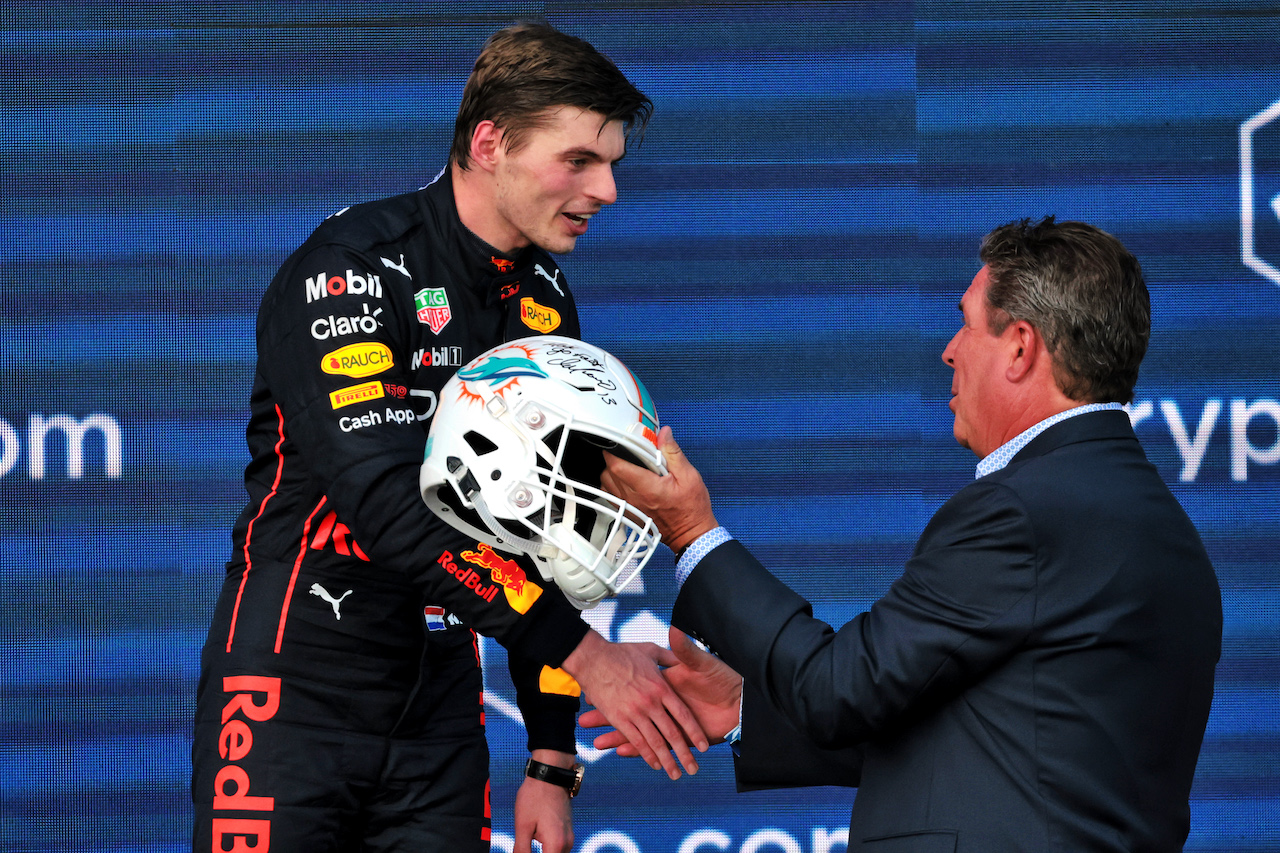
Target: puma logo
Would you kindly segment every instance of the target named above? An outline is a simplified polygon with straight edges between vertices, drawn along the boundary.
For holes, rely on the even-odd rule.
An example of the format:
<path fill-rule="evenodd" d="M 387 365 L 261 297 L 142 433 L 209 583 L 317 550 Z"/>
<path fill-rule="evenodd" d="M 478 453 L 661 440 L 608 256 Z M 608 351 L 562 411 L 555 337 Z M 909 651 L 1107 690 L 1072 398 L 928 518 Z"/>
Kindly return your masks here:
<path fill-rule="evenodd" d="M 557 269 L 554 277 L 548 274 L 546 270 L 540 264 L 536 264 L 534 269 L 536 273 L 544 278 L 551 283 L 562 297 L 565 295 L 558 281 L 558 277 L 561 271 Z"/>
<path fill-rule="evenodd" d="M 340 604 L 346 597 L 352 593 L 352 590 L 347 590 L 343 595 L 336 599 L 331 596 L 329 592 L 318 583 L 314 583 L 310 588 L 310 593 L 314 595 L 318 596 L 331 605 L 337 620 L 341 619 L 340 609 Z"/>
<path fill-rule="evenodd" d="M 405 256 L 401 253 L 399 264 L 395 263 L 386 257 L 381 257 L 382 263 L 388 268 L 399 272 L 412 281 L 412 278 L 405 264 Z"/>

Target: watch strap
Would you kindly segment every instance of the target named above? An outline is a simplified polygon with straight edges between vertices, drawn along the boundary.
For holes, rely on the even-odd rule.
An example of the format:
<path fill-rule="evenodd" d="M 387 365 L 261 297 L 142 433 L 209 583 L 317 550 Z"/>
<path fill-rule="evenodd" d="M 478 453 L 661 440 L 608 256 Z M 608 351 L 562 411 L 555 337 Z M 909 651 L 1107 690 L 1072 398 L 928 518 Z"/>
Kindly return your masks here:
<path fill-rule="evenodd" d="M 526 767 L 526 776 L 530 778 L 556 785 L 565 789 L 571 798 L 578 794 L 584 773 L 583 765 L 575 763 L 572 768 L 562 768 L 529 758 Z"/>

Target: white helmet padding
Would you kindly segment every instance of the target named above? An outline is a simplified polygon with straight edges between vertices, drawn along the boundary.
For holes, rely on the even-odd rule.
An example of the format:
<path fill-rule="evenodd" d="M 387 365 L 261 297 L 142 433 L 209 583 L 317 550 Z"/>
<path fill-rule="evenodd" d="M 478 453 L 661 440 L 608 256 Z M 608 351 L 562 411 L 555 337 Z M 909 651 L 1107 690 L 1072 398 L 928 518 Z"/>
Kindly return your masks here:
<path fill-rule="evenodd" d="M 531 555 L 545 579 L 556 583 L 573 603 L 584 610 L 623 588 L 639 573 L 660 541 L 655 525 L 645 514 L 599 488 L 604 450 L 665 475 L 665 461 L 656 446 L 657 418 L 647 390 L 621 362 L 600 348 L 558 335 L 518 339 L 491 349 L 460 369 L 441 391 L 420 476 L 421 495 L 434 512 L 452 526 L 500 550 Z"/>

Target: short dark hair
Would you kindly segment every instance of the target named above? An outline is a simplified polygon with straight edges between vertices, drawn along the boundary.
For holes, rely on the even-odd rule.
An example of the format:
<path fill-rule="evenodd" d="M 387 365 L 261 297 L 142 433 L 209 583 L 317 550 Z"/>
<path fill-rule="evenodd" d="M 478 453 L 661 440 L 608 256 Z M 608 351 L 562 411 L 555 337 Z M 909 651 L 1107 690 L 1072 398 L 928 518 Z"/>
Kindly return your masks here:
<path fill-rule="evenodd" d="M 545 124 L 551 108 L 569 106 L 599 113 L 608 121 L 622 120 L 627 138 L 645 129 L 654 104 L 619 71 L 615 64 L 586 41 L 561 32 L 544 22 L 523 22 L 496 32 L 486 41 L 465 86 L 455 126 L 450 162 L 467 170 L 472 136 L 480 121 L 490 120 L 503 130 L 506 150 L 517 151 L 525 142 L 529 131 Z"/>
<path fill-rule="evenodd" d="M 1035 222 L 1027 218 L 995 228 L 981 242 L 980 257 L 989 270 L 987 297 L 990 328 L 1000 335 L 1012 321 L 1027 321 L 1040 332 L 1053 359 L 1055 381 L 1066 397 L 1083 402 L 1130 402 L 1150 337 L 1150 300 L 1139 262 L 1115 237 L 1089 224 L 1071 221 L 1056 222 L 1052 215 Z"/>

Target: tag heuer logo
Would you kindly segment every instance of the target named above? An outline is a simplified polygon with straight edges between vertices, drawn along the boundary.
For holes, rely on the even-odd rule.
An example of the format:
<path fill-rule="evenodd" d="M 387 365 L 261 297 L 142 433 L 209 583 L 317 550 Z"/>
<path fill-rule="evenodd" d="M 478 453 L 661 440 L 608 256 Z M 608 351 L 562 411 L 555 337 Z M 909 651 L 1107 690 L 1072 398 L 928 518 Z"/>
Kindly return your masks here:
<path fill-rule="evenodd" d="M 451 319 L 451 312 L 446 293 L 445 288 L 425 288 L 417 292 L 414 297 L 416 311 L 419 322 L 427 324 L 434 334 L 438 334 Z"/>

